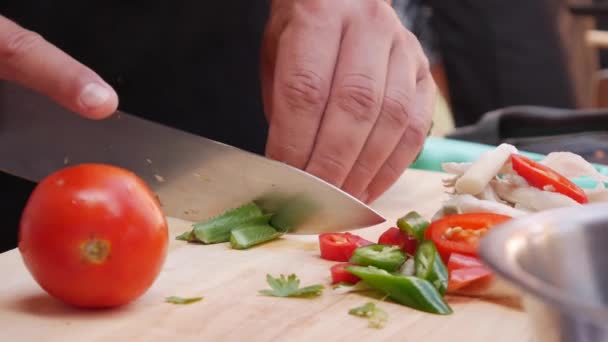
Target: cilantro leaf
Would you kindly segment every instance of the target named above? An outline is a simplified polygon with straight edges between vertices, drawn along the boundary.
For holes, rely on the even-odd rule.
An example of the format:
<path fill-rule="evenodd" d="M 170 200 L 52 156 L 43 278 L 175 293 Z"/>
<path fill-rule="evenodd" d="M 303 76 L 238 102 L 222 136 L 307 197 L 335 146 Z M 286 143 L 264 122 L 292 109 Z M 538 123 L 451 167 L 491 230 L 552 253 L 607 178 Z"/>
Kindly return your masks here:
<path fill-rule="evenodd" d="M 166 302 L 176 304 L 188 304 L 192 303 L 197 302 L 203 299 L 203 297 L 197 297 L 185 298 L 177 296 L 171 296 L 166 298 Z"/>
<path fill-rule="evenodd" d="M 378 329 L 383 328 L 388 320 L 388 313 L 382 309 L 377 307 L 373 302 L 369 302 L 359 307 L 353 308 L 349 310 L 349 314 L 360 317 L 367 318 L 369 321 L 369 327 Z"/>
<path fill-rule="evenodd" d="M 275 278 L 268 273 L 266 277 L 267 282 L 272 289 L 259 290 L 259 293 L 269 296 L 282 297 L 311 297 L 320 295 L 324 287 L 321 285 L 313 285 L 300 288 L 300 281 L 295 274 L 291 274 L 288 276 L 281 274 L 279 278 Z"/>

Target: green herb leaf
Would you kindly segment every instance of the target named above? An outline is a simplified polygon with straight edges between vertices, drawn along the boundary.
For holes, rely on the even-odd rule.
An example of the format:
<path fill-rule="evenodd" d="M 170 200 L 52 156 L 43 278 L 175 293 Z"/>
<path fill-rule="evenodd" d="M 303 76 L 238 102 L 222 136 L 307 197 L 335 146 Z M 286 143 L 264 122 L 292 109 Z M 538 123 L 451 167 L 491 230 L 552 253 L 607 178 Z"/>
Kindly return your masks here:
<path fill-rule="evenodd" d="M 313 285 L 300 288 L 300 281 L 294 273 L 286 277 L 282 273 L 279 278 L 274 278 L 269 273 L 266 277 L 267 282 L 272 289 L 260 290 L 260 293 L 268 296 L 283 297 L 311 297 L 320 295 L 324 287 L 321 285 Z"/>
<path fill-rule="evenodd" d="M 166 298 L 166 302 L 176 304 L 190 304 L 196 302 L 197 302 L 203 299 L 203 297 L 195 297 L 185 298 L 177 296 L 171 296 Z"/>
<path fill-rule="evenodd" d="M 349 314 L 360 317 L 367 318 L 369 321 L 369 327 L 378 329 L 383 328 L 388 320 L 388 313 L 382 309 L 377 307 L 373 302 L 369 302 L 359 307 L 353 308 L 349 310 Z"/>

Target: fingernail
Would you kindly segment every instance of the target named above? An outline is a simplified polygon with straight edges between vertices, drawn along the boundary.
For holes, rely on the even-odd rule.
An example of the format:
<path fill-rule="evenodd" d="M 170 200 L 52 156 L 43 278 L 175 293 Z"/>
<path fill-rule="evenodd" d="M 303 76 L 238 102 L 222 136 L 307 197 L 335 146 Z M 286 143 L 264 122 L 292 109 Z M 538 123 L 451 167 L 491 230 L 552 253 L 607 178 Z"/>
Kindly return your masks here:
<path fill-rule="evenodd" d="M 88 108 L 95 108 L 100 106 L 107 102 L 111 96 L 111 92 L 105 87 L 97 83 L 88 83 L 82 90 L 80 94 L 80 101 L 82 105 Z"/>

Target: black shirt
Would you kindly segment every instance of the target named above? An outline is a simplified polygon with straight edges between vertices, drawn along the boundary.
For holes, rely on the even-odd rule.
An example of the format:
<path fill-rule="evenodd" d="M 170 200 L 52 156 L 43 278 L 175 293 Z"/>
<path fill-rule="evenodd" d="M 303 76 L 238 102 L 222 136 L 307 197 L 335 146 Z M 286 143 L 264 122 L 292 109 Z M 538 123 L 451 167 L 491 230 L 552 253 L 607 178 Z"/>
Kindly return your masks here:
<path fill-rule="evenodd" d="M 87 1 L 65 0 L 0 0 L 0 14 L 37 33 L 95 71 L 115 89 L 119 97 L 121 110 L 257 153 L 263 153 L 267 131 L 267 124 L 263 113 L 259 75 L 259 49 L 268 12 L 268 1 L 235 0 L 231 1 L 203 1 L 97 0 Z M 34 184 L 1 173 L 0 184 L 8 192 L 0 202 L 0 214 L 6 222 L 0 232 L 0 251 L 15 247 L 19 215 Z"/>

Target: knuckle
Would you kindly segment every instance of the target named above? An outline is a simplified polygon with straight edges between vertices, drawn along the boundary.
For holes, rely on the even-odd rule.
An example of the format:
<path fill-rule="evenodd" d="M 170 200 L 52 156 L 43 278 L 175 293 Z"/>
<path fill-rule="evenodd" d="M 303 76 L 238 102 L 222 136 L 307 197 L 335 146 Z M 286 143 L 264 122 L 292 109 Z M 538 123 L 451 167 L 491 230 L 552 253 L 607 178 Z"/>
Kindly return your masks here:
<path fill-rule="evenodd" d="M 418 76 L 419 74 L 419 79 L 426 77 L 430 77 L 431 75 L 431 66 L 428 58 L 425 53 L 422 51 L 420 52 L 419 65 L 419 69 Z"/>
<path fill-rule="evenodd" d="M 363 10 L 366 16 L 371 17 L 377 17 L 381 12 L 383 8 L 383 1 L 364 1 L 363 3 L 362 1 Z"/>
<path fill-rule="evenodd" d="M 20 29 L 6 35 L 5 41 L 0 43 L 0 59 L 10 64 L 12 62 L 17 61 L 42 42 L 43 40 L 42 36 L 32 31 Z"/>
<path fill-rule="evenodd" d="M 381 117 L 388 122 L 391 126 L 395 126 L 399 128 L 405 128 L 409 122 L 409 113 L 408 108 L 412 108 L 414 100 L 412 96 L 406 92 L 395 90 L 385 93 L 382 106 Z"/>
<path fill-rule="evenodd" d="M 358 159 L 355 163 L 354 167 L 353 168 L 357 170 L 357 174 L 362 177 L 365 178 L 369 178 L 375 175 L 375 171 L 370 164 L 369 161 Z"/>
<path fill-rule="evenodd" d="M 324 151 L 320 151 L 314 160 L 315 168 L 322 171 L 322 172 L 332 176 L 332 178 L 338 175 L 346 174 L 350 168 L 346 164 L 340 157 L 343 153 L 339 149 L 335 148 L 333 149 L 325 149 Z"/>
<path fill-rule="evenodd" d="M 378 91 L 378 86 L 376 81 L 371 77 L 361 74 L 352 74 L 345 77 L 337 88 L 335 93 L 336 103 L 339 109 L 344 111 L 353 117 L 355 121 L 363 123 L 374 123 L 379 106 Z"/>
<path fill-rule="evenodd" d="M 284 98 L 287 104 L 295 113 L 299 113 L 303 112 L 314 115 L 322 115 L 322 110 L 327 100 L 327 94 L 325 82 L 318 74 L 311 70 L 307 69 L 299 69 L 289 74 L 283 82 L 282 87 L 284 90 Z"/>
<path fill-rule="evenodd" d="M 268 156 L 272 159 L 284 162 L 294 167 L 299 168 L 303 167 L 306 160 L 301 148 L 299 149 L 295 144 L 288 142 L 274 146 L 270 146 L 268 153 Z"/>
<path fill-rule="evenodd" d="M 387 179 L 391 180 L 399 178 L 404 171 L 405 170 L 401 168 L 397 165 L 396 165 L 394 161 L 390 160 L 388 160 L 385 165 L 385 169 L 384 176 Z"/>
<path fill-rule="evenodd" d="M 410 148 L 414 147 L 417 148 L 421 146 L 424 142 L 426 138 L 427 133 L 422 124 L 414 124 L 408 126 L 405 133 L 408 144 L 414 146 L 410 146 Z"/>
<path fill-rule="evenodd" d="M 401 32 L 400 39 L 405 43 L 408 45 L 420 46 L 418 38 L 413 34 L 410 30 L 403 28 Z"/>

